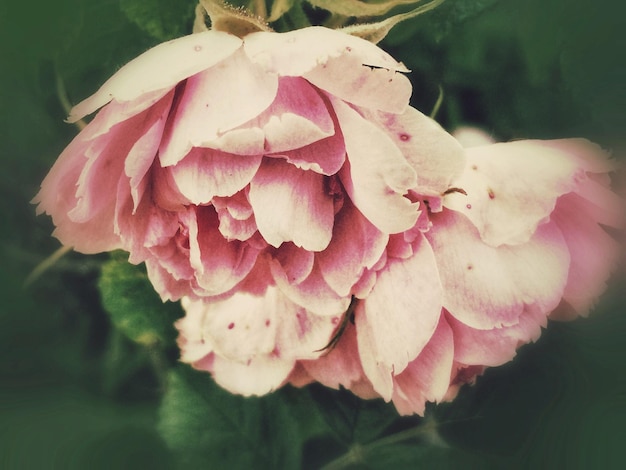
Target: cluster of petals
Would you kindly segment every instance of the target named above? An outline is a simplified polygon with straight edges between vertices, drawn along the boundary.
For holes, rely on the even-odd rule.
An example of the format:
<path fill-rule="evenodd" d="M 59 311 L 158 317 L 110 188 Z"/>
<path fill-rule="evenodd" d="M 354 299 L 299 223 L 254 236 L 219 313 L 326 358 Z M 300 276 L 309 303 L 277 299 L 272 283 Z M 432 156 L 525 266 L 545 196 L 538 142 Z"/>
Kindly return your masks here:
<path fill-rule="evenodd" d="M 187 315 L 177 323 L 182 360 L 211 373 L 219 384 L 235 393 L 259 396 L 290 382 L 297 386 L 316 381 L 334 388 L 344 387 L 363 397 L 380 397 L 393 402 L 401 413 L 423 413 L 426 401 L 443 401 L 487 367 L 510 361 L 519 345 L 537 339 L 549 315 L 573 316 L 585 313 L 603 289 L 617 246 L 600 225 L 619 224 L 618 202 L 609 188 L 610 163 L 599 148 L 584 140 L 526 141 L 465 148 L 434 121 L 407 105 L 412 90 L 404 66 L 375 45 L 337 31 L 314 27 L 285 33 L 255 32 L 240 38 L 224 32 L 206 31 L 156 46 L 119 70 L 98 92 L 74 108 L 69 119 L 75 121 L 102 108 L 82 132 L 70 143 L 45 179 L 37 199 L 39 210 L 52 215 L 58 239 L 86 254 L 123 248 L 133 263 L 145 262 L 150 280 L 164 300 L 182 300 Z"/>

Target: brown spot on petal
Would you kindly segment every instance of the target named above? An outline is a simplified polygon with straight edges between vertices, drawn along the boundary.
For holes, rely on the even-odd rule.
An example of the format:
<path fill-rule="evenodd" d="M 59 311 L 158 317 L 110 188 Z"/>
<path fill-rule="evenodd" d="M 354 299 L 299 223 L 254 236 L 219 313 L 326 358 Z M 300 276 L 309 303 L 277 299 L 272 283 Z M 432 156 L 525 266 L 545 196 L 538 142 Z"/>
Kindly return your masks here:
<path fill-rule="evenodd" d="M 198 52 L 202 50 L 202 46 L 201 45 L 197 45 L 194 47 L 194 51 Z"/>
<path fill-rule="evenodd" d="M 230 330 L 234 328 L 235 325 L 236 324 L 231 322 L 228 326 L 229 331 Z"/>
<path fill-rule="evenodd" d="M 495 194 L 493 190 L 490 188 L 488 188 L 488 195 L 490 199 L 494 199 L 495 198 Z"/>
<path fill-rule="evenodd" d="M 405 142 L 410 140 L 411 138 L 411 136 L 405 133 L 401 133 L 400 135 L 399 133 L 399 137 L 401 141 L 405 141 Z"/>
<path fill-rule="evenodd" d="M 478 169 L 477 166 L 478 165 L 472 165 L 471 168 L 472 170 L 476 170 Z"/>
<path fill-rule="evenodd" d="M 467 266 L 467 270 L 471 270 L 473 269 L 473 265 L 472 264 L 468 264 Z"/>
<path fill-rule="evenodd" d="M 467 204 L 466 207 L 467 209 L 471 209 L 472 207 L 472 205 L 471 204 Z"/>
<path fill-rule="evenodd" d="M 271 323 L 269 319 L 268 318 L 265 322 L 265 326 L 268 327 L 269 327 Z"/>

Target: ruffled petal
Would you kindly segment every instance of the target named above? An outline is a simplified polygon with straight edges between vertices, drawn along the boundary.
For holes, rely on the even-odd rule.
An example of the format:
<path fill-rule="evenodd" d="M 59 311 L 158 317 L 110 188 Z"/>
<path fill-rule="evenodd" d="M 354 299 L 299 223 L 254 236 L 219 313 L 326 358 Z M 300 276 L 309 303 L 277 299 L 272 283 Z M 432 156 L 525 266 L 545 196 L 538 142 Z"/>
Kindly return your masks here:
<path fill-rule="evenodd" d="M 251 181 L 259 167 L 262 159 L 262 155 L 248 156 L 240 156 L 225 153 L 211 149 L 193 148 L 189 154 L 181 161 L 171 168 L 171 173 L 180 192 L 192 203 L 198 205 L 209 203 L 216 196 L 231 196 L 242 189 Z"/>
<path fill-rule="evenodd" d="M 365 119 L 342 101 L 332 100 L 343 133 L 348 159 L 340 173 L 341 181 L 354 204 L 377 228 L 386 233 L 397 233 L 411 228 L 416 222 L 418 215 L 417 205 L 404 196 L 410 189 L 415 187 L 417 180 L 415 172 L 388 136 L 376 126 Z"/>
<path fill-rule="evenodd" d="M 332 239 L 328 247 L 323 251 L 316 254 L 322 276 L 338 295 L 345 296 L 351 294 L 351 289 L 361 277 L 365 269 L 371 269 L 380 258 L 385 250 L 389 236 L 381 232 L 373 225 L 350 203 L 346 202 L 336 217 Z"/>
<path fill-rule="evenodd" d="M 348 308 L 350 301 L 350 297 L 341 297 L 325 282 L 316 263 L 315 262 L 311 272 L 307 278 L 298 284 L 292 284 L 287 277 L 284 270 L 278 261 L 274 259 L 270 263 L 270 267 L 273 279 L 282 292 L 294 302 L 302 306 L 310 312 L 322 316 L 335 316 L 342 315 Z"/>
<path fill-rule="evenodd" d="M 428 343 L 417 357 L 407 367 L 401 374 L 394 376 L 394 390 L 392 400 L 396 408 L 401 415 L 408 415 L 416 413 L 424 416 L 425 402 L 442 402 L 449 387 L 453 364 L 455 347 L 453 340 L 453 332 L 442 314 L 436 329 Z"/>
<path fill-rule="evenodd" d="M 260 396 L 271 392 L 283 385 L 295 365 L 295 359 L 284 359 L 271 355 L 256 357 L 244 363 L 226 359 L 216 355 L 213 360 L 211 371 L 216 382 L 228 391 L 245 396 Z"/>
<path fill-rule="evenodd" d="M 227 131 L 235 128 L 257 116 L 267 108 L 275 98 L 278 86 L 278 79 L 276 75 L 264 71 L 250 62 L 241 51 L 232 55 L 218 64 L 188 79 L 174 115 L 170 119 L 159 154 L 162 166 L 170 166 L 176 164 L 188 154 L 192 147 L 201 147 L 222 148 L 215 145 L 215 141 Z"/>
<path fill-rule="evenodd" d="M 387 402 L 391 399 L 393 391 L 393 376 L 401 373 L 411 361 L 415 359 L 432 337 L 441 315 L 442 301 L 442 288 L 432 249 L 424 238 L 418 241 L 413 256 L 405 260 L 390 260 L 385 268 L 379 272 L 377 281 L 369 296 L 365 300 L 358 303 L 355 314 L 359 352 L 364 371 L 375 389 Z"/>
<path fill-rule="evenodd" d="M 412 92 L 410 81 L 399 72 L 409 72 L 405 67 L 375 45 L 365 40 L 326 28 L 311 27 L 280 34 L 261 32 L 250 34 L 244 40 L 244 49 L 252 61 L 259 64 L 267 70 L 277 73 L 282 76 L 302 76 L 315 85 L 331 94 L 356 105 L 398 113 L 404 112 Z"/>
<path fill-rule="evenodd" d="M 296 245 L 310 251 L 320 251 L 325 249 L 331 240 L 334 214 L 333 198 L 325 192 L 323 175 L 309 171 L 302 171 L 283 161 L 275 159 L 266 159 L 250 184 L 249 199 L 254 212 L 259 232 L 270 245 L 278 247 L 284 242 L 292 242 Z"/>
<path fill-rule="evenodd" d="M 505 245 L 495 248 L 484 243 L 474 225 L 464 215 L 449 211 L 430 215 L 434 226 L 425 234 L 432 245 L 444 290 L 444 306 L 456 319 L 476 329 L 490 329 L 517 324 L 526 305 L 533 305 L 545 312 L 551 311 L 558 305 L 567 281 L 570 260 L 567 246 L 561 232 L 554 223 L 542 224 L 527 243 L 513 246 Z"/>
<path fill-rule="evenodd" d="M 189 210 L 187 223 L 189 228 L 190 258 L 191 264 L 195 268 L 197 281 L 202 290 L 202 294 L 208 296 L 220 295 L 230 290 L 247 276 L 253 268 L 260 250 L 247 242 L 227 241 L 222 237 L 218 229 L 219 222 L 214 207 L 198 207 L 195 215 Z"/>
<path fill-rule="evenodd" d="M 279 79 L 277 95 L 271 105 L 261 114 L 234 130 L 238 138 L 247 141 L 246 150 L 253 150 L 257 153 L 272 153 L 283 152 L 306 146 L 335 134 L 334 125 L 328 109 L 318 91 L 305 80 L 299 77 L 283 77 Z M 220 140 L 220 149 L 228 152 L 230 145 L 235 142 L 235 138 L 229 139 L 227 133 Z M 249 134 L 244 134 L 244 130 L 249 130 Z M 259 141 L 254 143 L 254 138 Z M 236 144 L 239 149 L 241 144 Z"/>
<path fill-rule="evenodd" d="M 580 167 L 577 160 L 568 154 L 537 141 L 519 141 L 472 148 L 466 150 L 467 162 L 464 174 L 452 182 L 452 186 L 463 189 L 467 195 L 456 192 L 448 195 L 444 201 L 444 206 L 466 215 L 478 229 L 483 240 L 493 246 L 525 243 L 535 232 L 538 225 L 546 221 L 554 208 L 558 197 L 575 189 L 577 179 L 584 177 L 584 172 Z"/>
<path fill-rule="evenodd" d="M 456 139 L 446 132 L 437 122 L 421 113 L 412 107 L 408 107 L 402 115 L 366 110 L 360 110 L 365 117 L 379 124 L 399 149 L 417 174 L 417 183 L 416 192 L 421 195 L 440 195 L 451 186 L 451 181 L 459 177 L 462 173 L 465 166 L 465 158 L 463 149 Z"/>
<path fill-rule="evenodd" d="M 597 299 L 606 289 L 609 278 L 620 252 L 619 244 L 603 229 L 598 225 L 595 219 L 595 207 L 576 194 L 569 194 L 560 198 L 558 202 L 552 218 L 560 228 L 569 249 L 571 260 L 568 279 L 563 298 L 580 315 L 586 315 L 592 307 Z"/>
<path fill-rule="evenodd" d="M 541 328 L 547 326 L 547 320 L 546 313 L 535 307 L 526 306 L 516 324 L 487 330 L 474 329 L 457 320 L 451 315 L 446 316 L 454 333 L 454 358 L 457 362 L 468 365 L 499 366 L 513 359 L 519 346 L 527 343 L 536 341 L 541 335 Z"/>
<path fill-rule="evenodd" d="M 146 93 L 162 90 L 164 94 L 182 80 L 214 65 L 231 55 L 241 46 L 241 40 L 233 35 L 216 31 L 208 31 L 175 39 L 161 44 L 147 51 L 124 66 L 93 95 L 75 106 L 68 117 L 68 122 L 75 122 L 98 109 L 113 99 L 119 102 L 131 101 Z"/>

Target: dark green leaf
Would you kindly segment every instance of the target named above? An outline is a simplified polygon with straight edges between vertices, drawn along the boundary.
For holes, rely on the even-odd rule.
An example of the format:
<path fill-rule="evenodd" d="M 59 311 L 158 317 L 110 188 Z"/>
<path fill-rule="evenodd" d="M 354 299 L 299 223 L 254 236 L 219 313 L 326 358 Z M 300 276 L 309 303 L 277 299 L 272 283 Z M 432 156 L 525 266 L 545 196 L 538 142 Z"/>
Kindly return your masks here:
<path fill-rule="evenodd" d="M 176 451 L 183 468 L 252 468 L 257 469 L 300 468 L 302 447 L 305 439 L 321 428 L 309 406 L 296 398 L 298 391 L 286 389 L 261 398 L 254 397 L 246 398 L 229 393 L 216 385 L 208 373 L 195 371 L 184 364 L 170 373 L 168 388 L 162 404 L 159 428 L 162 435 L 172 450 Z"/>
<path fill-rule="evenodd" d="M 109 313 L 113 324 L 129 338 L 138 343 L 146 345 L 152 345 L 160 342 L 166 344 L 172 343 L 176 334 L 173 322 L 183 314 L 179 304 L 169 302 L 163 303 L 155 291 L 146 274 L 144 268 L 132 265 L 125 260 L 125 255 L 117 252 L 102 268 L 102 274 L 98 285 L 102 296 L 102 301 L 105 308 Z"/>
<path fill-rule="evenodd" d="M 129 20 L 136 24 L 144 31 L 159 41 L 163 41 L 190 34 L 193 21 L 195 7 L 197 2 L 190 0 L 120 0 L 120 5 L 122 10 Z"/>

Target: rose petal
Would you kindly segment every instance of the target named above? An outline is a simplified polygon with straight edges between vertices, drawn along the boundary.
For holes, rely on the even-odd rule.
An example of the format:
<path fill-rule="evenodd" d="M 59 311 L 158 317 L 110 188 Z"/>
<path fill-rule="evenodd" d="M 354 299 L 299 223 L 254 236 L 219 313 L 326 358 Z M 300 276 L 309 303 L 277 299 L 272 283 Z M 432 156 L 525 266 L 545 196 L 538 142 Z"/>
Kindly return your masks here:
<path fill-rule="evenodd" d="M 175 164 L 188 154 L 192 147 L 207 147 L 216 148 L 212 141 L 216 140 L 225 132 L 239 126 L 257 116 L 267 108 L 275 98 L 278 86 L 278 78 L 274 75 L 266 72 L 252 64 L 240 50 L 218 64 L 188 79 L 174 115 L 168 124 L 159 155 L 162 166 L 170 166 Z"/>
<path fill-rule="evenodd" d="M 198 205 L 209 203 L 215 196 L 231 196 L 242 189 L 251 181 L 261 164 L 262 156 L 239 156 L 225 153 L 211 149 L 193 148 L 190 153 L 186 155 L 184 159 L 171 168 L 171 173 L 179 190 L 191 203 Z"/>
<path fill-rule="evenodd" d="M 68 122 L 75 122 L 98 109 L 114 98 L 119 102 L 130 101 L 144 94 L 159 90 L 169 90 L 182 80 L 214 65 L 234 53 L 241 45 L 241 40 L 231 34 L 215 31 L 208 31 L 172 40 L 161 44 L 147 51 L 124 66 L 93 95 L 75 106 L 68 117 Z"/>
<path fill-rule="evenodd" d="M 375 389 L 387 402 L 391 399 L 393 391 L 393 376 L 401 373 L 411 361 L 415 359 L 431 338 L 439 321 L 442 305 L 442 289 L 433 251 L 427 241 L 423 238 L 417 242 L 414 256 L 404 260 L 390 260 L 385 268 L 379 272 L 377 281 L 369 296 L 365 300 L 358 303 L 355 314 L 359 352 L 364 371 Z"/>
<path fill-rule="evenodd" d="M 423 195 L 440 195 L 451 186 L 451 181 L 461 175 L 465 166 L 465 159 L 463 147 L 435 121 L 409 106 L 402 115 L 364 110 L 360 110 L 366 118 L 378 123 L 400 150 L 417 174 L 417 193 Z"/>
<path fill-rule="evenodd" d="M 405 370 L 394 378 L 394 390 L 392 400 L 396 408 L 401 415 L 408 415 L 417 413 L 423 416 L 425 411 L 425 401 L 442 402 L 449 386 L 452 370 L 455 347 L 453 340 L 453 332 L 442 314 L 436 329 L 428 343 L 417 357 L 409 363 Z"/>
<path fill-rule="evenodd" d="M 389 137 L 375 125 L 366 120 L 346 104 L 336 100 L 332 100 L 343 133 L 349 162 L 345 164 L 340 173 L 341 181 L 354 204 L 377 228 L 386 233 L 397 233 L 411 228 L 416 222 L 418 215 L 417 205 L 403 196 L 417 184 L 416 174 Z"/>
<path fill-rule="evenodd" d="M 471 220 L 478 229 L 483 240 L 494 247 L 504 244 L 520 244 L 528 241 L 535 232 L 538 225 L 548 219 L 555 206 L 558 197 L 571 191 L 575 188 L 577 177 L 584 176 L 575 158 L 536 141 L 519 141 L 472 148 L 466 150 L 467 162 L 464 174 L 452 182 L 452 186 L 463 189 L 467 195 L 456 192 L 449 194 L 444 201 L 444 206 L 464 214 Z"/>
<path fill-rule="evenodd" d="M 334 215 L 333 198 L 325 193 L 323 175 L 309 171 L 302 171 L 287 163 L 276 159 L 265 159 L 250 185 L 249 197 L 259 231 L 267 242 L 274 247 L 279 247 L 282 243 L 292 241 L 295 245 L 311 251 L 321 251 L 327 247 L 331 239 Z"/>
<path fill-rule="evenodd" d="M 474 225 L 464 216 L 453 211 L 445 211 L 438 214 L 431 214 L 433 225 L 430 231 L 425 234 L 433 248 L 444 290 L 444 306 L 456 319 L 476 329 L 490 329 L 517 324 L 526 305 L 533 305 L 545 312 L 551 311 L 558 305 L 565 287 L 570 261 L 566 243 L 561 232 L 554 223 L 542 224 L 526 244 L 512 246 L 504 245 L 495 248 L 484 243 Z"/>

